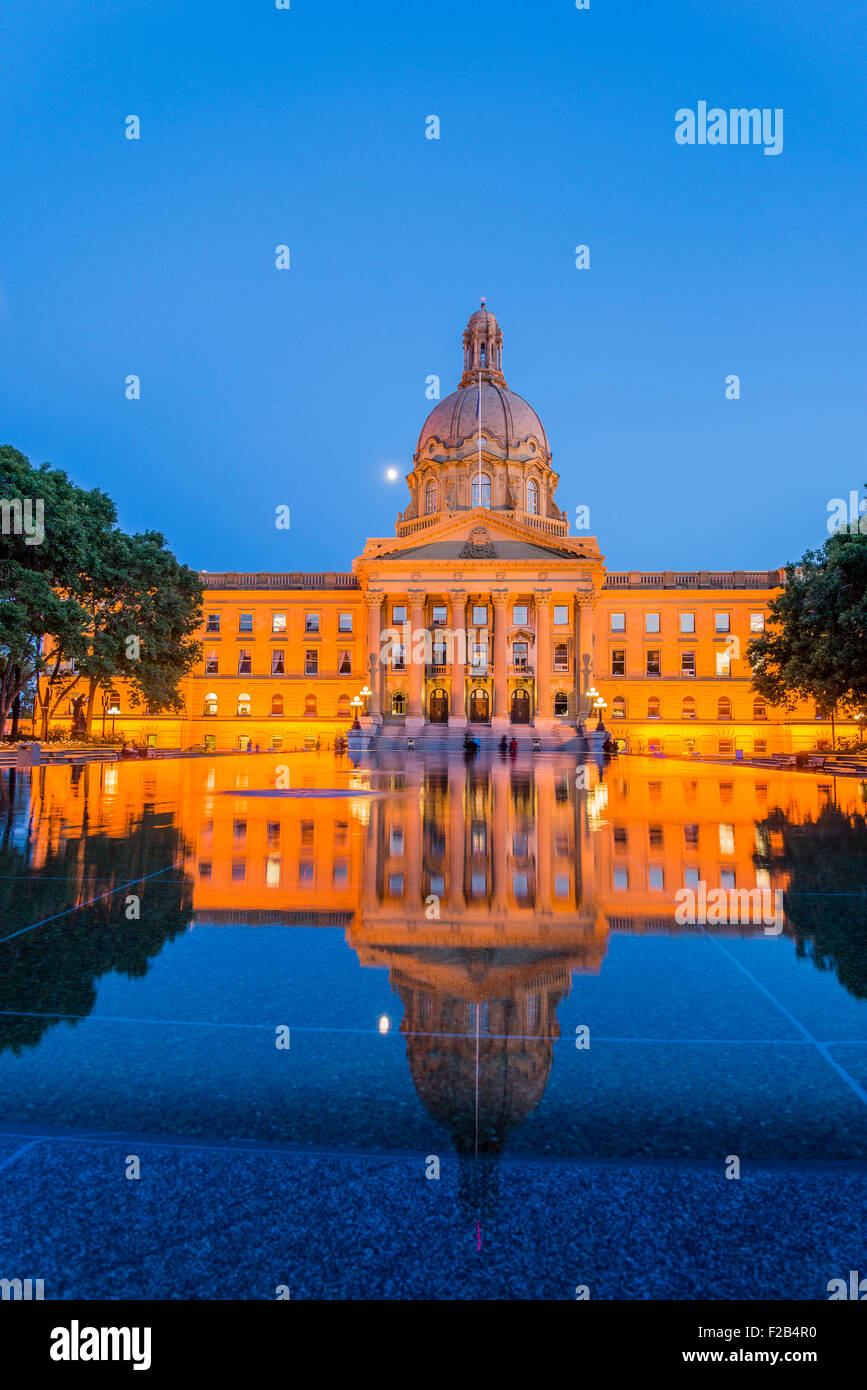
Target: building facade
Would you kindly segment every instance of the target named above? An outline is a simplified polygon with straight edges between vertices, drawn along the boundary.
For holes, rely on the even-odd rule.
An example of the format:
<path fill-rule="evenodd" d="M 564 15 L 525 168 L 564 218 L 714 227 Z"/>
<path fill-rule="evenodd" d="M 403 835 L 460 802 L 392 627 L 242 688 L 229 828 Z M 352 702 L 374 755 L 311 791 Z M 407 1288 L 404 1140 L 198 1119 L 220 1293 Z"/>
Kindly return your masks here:
<path fill-rule="evenodd" d="M 556 497 L 559 480 L 544 427 L 534 409 L 505 382 L 501 327 L 482 301 L 463 333 L 463 371 L 456 390 L 436 404 L 421 429 L 407 478 L 409 500 L 392 537 L 370 539 L 346 572 L 206 574 L 201 666 L 183 683 L 184 715 L 156 714 L 132 706 L 121 680 L 105 696 L 114 729 L 136 740 L 166 747 L 291 749 L 326 744 L 346 731 L 357 709 L 382 747 L 436 739 L 443 727 L 539 736 L 547 746 L 567 743 L 602 711 L 606 728 L 630 751 L 723 756 L 776 754 L 830 745 L 830 722 L 807 704 L 789 712 L 769 708 L 753 692 L 745 648 L 762 629 L 782 571 L 610 572 L 595 536 L 573 533 Z M 851 737 L 856 725 L 837 725 Z"/>

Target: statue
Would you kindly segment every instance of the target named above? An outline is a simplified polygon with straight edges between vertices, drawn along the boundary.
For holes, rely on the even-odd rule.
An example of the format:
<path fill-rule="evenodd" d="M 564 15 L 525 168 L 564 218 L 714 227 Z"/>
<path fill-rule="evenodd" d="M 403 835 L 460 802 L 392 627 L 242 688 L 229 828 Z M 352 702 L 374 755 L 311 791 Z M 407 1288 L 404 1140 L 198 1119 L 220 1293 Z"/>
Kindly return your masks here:
<path fill-rule="evenodd" d="M 86 734 L 86 716 L 84 709 L 87 698 L 84 694 L 80 694 L 72 699 L 72 724 L 71 733 L 74 735 L 82 735 Z"/>

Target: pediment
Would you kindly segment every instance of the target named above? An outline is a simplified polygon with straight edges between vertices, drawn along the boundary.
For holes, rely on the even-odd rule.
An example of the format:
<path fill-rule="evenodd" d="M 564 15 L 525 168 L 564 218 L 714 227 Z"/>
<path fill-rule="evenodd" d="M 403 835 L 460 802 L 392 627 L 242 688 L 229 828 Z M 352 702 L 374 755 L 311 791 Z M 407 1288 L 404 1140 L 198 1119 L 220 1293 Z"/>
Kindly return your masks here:
<path fill-rule="evenodd" d="M 510 515 L 477 508 L 470 512 L 440 516 L 427 525 L 419 524 L 410 534 L 398 538 L 393 542 L 369 542 L 364 557 L 380 560 L 422 559 L 439 560 L 534 560 L 585 559 L 591 561 L 599 558 L 596 542 L 577 537 L 553 535 L 524 523 Z"/>

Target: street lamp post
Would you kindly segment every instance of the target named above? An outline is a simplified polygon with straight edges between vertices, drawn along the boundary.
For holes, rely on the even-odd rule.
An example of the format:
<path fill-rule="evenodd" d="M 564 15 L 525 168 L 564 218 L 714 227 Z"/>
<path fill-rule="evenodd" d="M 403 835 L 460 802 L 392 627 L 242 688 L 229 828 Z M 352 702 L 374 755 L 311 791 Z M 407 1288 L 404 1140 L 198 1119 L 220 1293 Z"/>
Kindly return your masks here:
<path fill-rule="evenodd" d="M 607 706 L 607 702 L 599 695 L 594 702 L 594 707 L 598 713 L 597 731 L 601 731 L 604 727 L 603 722 L 603 711 Z"/>
<path fill-rule="evenodd" d="M 361 698 L 365 701 L 365 714 L 369 716 L 370 712 L 369 701 L 372 695 L 372 692 L 365 683 L 365 685 L 359 693 Z"/>
<path fill-rule="evenodd" d="M 354 713 L 354 721 L 352 725 L 353 730 L 360 730 L 359 715 L 363 702 L 357 694 L 350 702 L 350 705 Z"/>
<path fill-rule="evenodd" d="M 599 698 L 599 693 L 593 685 L 586 691 L 586 696 L 590 703 L 587 713 L 591 714 L 595 705 L 595 701 Z"/>

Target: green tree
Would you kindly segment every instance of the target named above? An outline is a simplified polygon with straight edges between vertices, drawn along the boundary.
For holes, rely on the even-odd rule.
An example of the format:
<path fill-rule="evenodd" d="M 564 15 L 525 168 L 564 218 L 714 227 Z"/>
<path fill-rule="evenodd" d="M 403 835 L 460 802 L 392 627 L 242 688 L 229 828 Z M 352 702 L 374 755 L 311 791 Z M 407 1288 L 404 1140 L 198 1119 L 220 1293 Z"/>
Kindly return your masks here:
<path fill-rule="evenodd" d="M 821 549 L 807 551 L 799 563 L 786 565 L 785 586 L 771 602 L 765 632 L 750 642 L 747 649 L 754 689 L 771 705 L 791 709 L 800 701 L 810 701 L 831 716 L 834 737 L 834 718 L 840 713 L 853 713 L 867 705 L 867 535 L 840 531 L 829 537 Z"/>
<path fill-rule="evenodd" d="M 202 590 L 198 575 L 171 554 L 161 533 L 147 532 L 130 536 L 115 530 L 83 577 L 81 600 L 87 619 L 72 652 L 77 670 L 63 682 L 61 700 L 86 690 L 86 733 L 90 736 L 98 689 L 108 690 L 113 679 L 121 678 L 129 682 L 132 705 L 144 703 L 154 712 L 182 709 L 179 683 L 201 657 L 201 644 L 193 637 L 202 620 Z"/>
<path fill-rule="evenodd" d="M 37 710 L 44 737 L 51 717 L 72 694 L 86 698 L 87 734 L 91 731 L 96 692 L 118 678 L 130 681 L 132 703 L 146 702 L 153 710 L 180 710 L 179 684 L 201 655 L 194 634 L 201 622 L 202 589 L 197 573 L 175 560 L 158 531 L 127 535 L 117 527 L 114 503 L 100 490 L 84 491 L 70 482 L 65 473 L 46 464 L 37 469 L 18 451 L 5 445 L 0 448 L 0 510 L 3 524 L 0 536 L 0 733 L 17 696 L 40 674 Z M 28 502 L 32 521 L 38 503 L 41 526 L 22 527 L 23 502 Z"/>
<path fill-rule="evenodd" d="M 87 614 L 80 604 L 81 581 L 92 556 L 98 553 L 115 524 L 116 514 L 112 501 L 100 490 L 84 491 L 70 482 L 65 473 L 46 464 L 36 469 L 17 449 L 0 445 L 0 632 L 0 734 L 15 700 L 46 664 L 42 649 L 44 634 L 52 633 L 56 664 L 62 664 L 79 644 Z M 22 529 L 22 515 L 43 518 L 39 528 Z"/>

